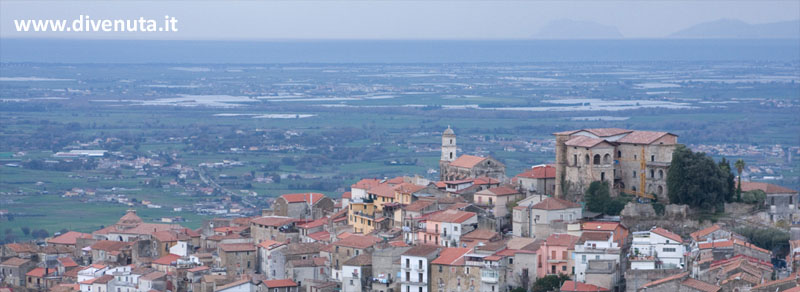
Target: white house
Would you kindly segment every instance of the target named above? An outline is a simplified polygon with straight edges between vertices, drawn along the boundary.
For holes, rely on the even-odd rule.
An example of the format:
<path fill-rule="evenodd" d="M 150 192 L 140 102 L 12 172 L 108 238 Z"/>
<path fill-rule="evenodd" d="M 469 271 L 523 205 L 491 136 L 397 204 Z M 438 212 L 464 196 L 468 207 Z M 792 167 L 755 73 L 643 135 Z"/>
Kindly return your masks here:
<path fill-rule="evenodd" d="M 401 262 L 400 275 L 401 291 L 417 291 L 428 292 L 429 282 L 429 273 L 430 262 L 438 256 L 439 252 L 439 248 L 433 246 L 423 245 L 418 245 L 408 250 L 401 255 Z"/>
<path fill-rule="evenodd" d="M 612 260 L 619 265 L 621 258 L 621 252 L 619 246 L 613 239 L 612 233 L 606 232 L 588 231 L 584 231 L 575 246 L 573 256 L 576 279 L 579 282 L 586 282 L 585 274 L 589 265 L 589 261 L 596 260 Z"/>
<path fill-rule="evenodd" d="M 687 248 L 683 244 L 683 240 L 680 236 L 665 229 L 659 227 L 653 228 L 649 231 L 634 232 L 632 245 L 630 251 L 632 259 L 631 264 L 631 269 L 662 269 L 683 268 L 685 264 L 684 257 Z"/>

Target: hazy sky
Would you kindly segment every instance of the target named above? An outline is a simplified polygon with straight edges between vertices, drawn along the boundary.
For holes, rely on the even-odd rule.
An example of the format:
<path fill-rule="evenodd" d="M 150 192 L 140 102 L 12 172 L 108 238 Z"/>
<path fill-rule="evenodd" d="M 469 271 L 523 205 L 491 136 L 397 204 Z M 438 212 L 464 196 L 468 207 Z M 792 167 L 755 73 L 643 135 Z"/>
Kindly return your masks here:
<path fill-rule="evenodd" d="M 0 37 L 25 37 L 165 39 L 511 39 L 528 38 L 550 21 L 560 19 L 587 21 L 616 26 L 626 38 L 643 38 L 662 37 L 695 24 L 725 18 L 739 19 L 751 23 L 761 23 L 800 19 L 800 1 L 530 1 L 391 1 L 387 0 L 343 1 L 145 1 L 20 1 L 0 0 Z M 169 15 L 178 18 L 178 33 L 50 33 L 16 32 L 13 19 L 74 19 L 82 14 L 97 19 L 138 18 L 142 16 L 157 19 Z"/>

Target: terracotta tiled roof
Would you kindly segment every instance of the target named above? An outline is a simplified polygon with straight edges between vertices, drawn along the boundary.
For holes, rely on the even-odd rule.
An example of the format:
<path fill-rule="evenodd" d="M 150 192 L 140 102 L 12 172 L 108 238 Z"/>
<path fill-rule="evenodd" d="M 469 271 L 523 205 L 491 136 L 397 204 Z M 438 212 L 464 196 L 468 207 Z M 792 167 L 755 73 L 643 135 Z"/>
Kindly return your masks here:
<path fill-rule="evenodd" d="M 634 131 L 616 141 L 620 143 L 635 144 L 650 144 L 654 142 L 662 137 L 666 135 L 675 135 L 670 133 L 664 132 L 642 131 Z"/>
<path fill-rule="evenodd" d="M 39 267 L 36 268 L 26 273 L 26 276 L 39 277 L 44 277 L 45 275 L 45 268 Z M 52 273 L 58 271 L 55 269 L 51 269 L 50 271 L 52 275 Z"/>
<path fill-rule="evenodd" d="M 733 241 L 729 240 L 724 240 L 720 241 L 708 242 L 699 244 L 699 248 L 702 249 L 719 248 L 728 247 L 732 247 L 733 245 Z"/>
<path fill-rule="evenodd" d="M 12 257 L 7 260 L 0 263 L 0 265 L 8 266 L 12 266 L 17 267 L 22 265 L 30 261 L 31 260 L 14 257 Z"/>
<path fill-rule="evenodd" d="M 258 244 L 258 247 L 266 248 L 267 249 L 271 249 L 279 246 L 285 244 L 283 243 L 271 240 L 265 240 Z"/>
<path fill-rule="evenodd" d="M 219 244 L 218 246 L 222 251 L 229 252 L 253 251 L 257 250 L 256 249 L 255 245 L 251 243 L 232 243 L 230 244 Z"/>
<path fill-rule="evenodd" d="M 267 280 L 262 282 L 269 288 L 291 287 L 295 287 L 298 285 L 293 280 L 289 279 L 281 279 L 277 280 Z"/>
<path fill-rule="evenodd" d="M 34 253 L 38 251 L 38 247 L 36 245 L 29 243 L 10 243 L 5 245 L 5 247 L 11 250 L 16 253 Z"/>
<path fill-rule="evenodd" d="M 151 262 L 154 264 L 163 265 L 171 265 L 173 261 L 174 262 L 175 262 L 182 257 L 179 255 L 173 254 L 170 254 L 163 256 Z"/>
<path fill-rule="evenodd" d="M 351 184 L 351 188 L 365 189 L 367 190 L 373 187 L 381 184 L 381 180 L 365 178 L 359 181 L 352 185 Z"/>
<path fill-rule="evenodd" d="M 312 233 L 307 236 L 317 241 L 329 241 L 330 239 L 330 233 L 327 231 L 321 231 L 313 233 Z"/>
<path fill-rule="evenodd" d="M 431 254 L 436 252 L 441 247 L 429 245 L 417 245 L 405 251 L 402 255 L 408 256 L 423 257 Z"/>
<path fill-rule="evenodd" d="M 211 269 L 207 266 L 199 266 L 186 270 L 189 272 L 198 272 Z"/>
<path fill-rule="evenodd" d="M 352 235 L 337 241 L 333 245 L 339 246 L 350 247 L 362 249 L 367 248 L 372 246 L 380 241 L 380 239 L 376 237 L 368 235 Z"/>
<path fill-rule="evenodd" d="M 448 265 L 463 265 L 465 261 L 463 256 L 473 250 L 469 248 L 444 248 L 441 252 L 437 258 L 431 262 L 431 264 Z"/>
<path fill-rule="evenodd" d="M 287 217 L 273 216 L 266 216 L 268 217 L 263 217 L 252 219 L 251 222 L 256 224 L 268 226 L 278 227 L 289 224 L 297 220 L 296 219 Z"/>
<path fill-rule="evenodd" d="M 109 241 L 105 240 L 101 240 L 94 243 L 91 247 L 92 250 L 101 250 L 109 252 L 114 251 L 118 251 L 125 247 L 132 245 L 132 242 Z"/>
<path fill-rule="evenodd" d="M 686 278 L 681 284 L 695 289 L 698 290 L 706 292 L 715 292 L 720 291 L 721 287 L 708 283 L 692 278 Z"/>
<path fill-rule="evenodd" d="M 567 280 L 561 285 L 560 291 L 588 292 L 597 291 L 610 291 L 609 289 L 594 285 L 585 283 L 577 282 L 571 280 Z"/>
<path fill-rule="evenodd" d="M 61 264 L 63 266 L 66 268 L 72 267 L 76 267 L 79 265 L 70 257 L 60 257 L 62 258 L 58 258 L 58 260 Z"/>
<path fill-rule="evenodd" d="M 289 203 L 294 203 L 307 202 L 311 199 L 311 204 L 316 204 L 320 200 L 326 196 L 320 193 L 296 193 L 294 194 L 285 194 L 280 197 L 285 200 Z"/>
<path fill-rule="evenodd" d="M 551 246 L 565 246 L 569 247 L 574 248 L 575 243 L 579 240 L 580 237 L 567 234 L 559 234 L 558 233 L 549 235 L 546 240 L 546 245 Z"/>
<path fill-rule="evenodd" d="M 86 233 L 82 233 L 74 231 L 70 231 L 48 240 L 47 239 L 47 243 L 54 244 L 75 245 L 78 238 L 88 239 L 92 238 L 91 234 Z"/>
<path fill-rule="evenodd" d="M 345 199 L 350 199 L 352 197 L 352 193 L 350 192 L 345 192 L 342 194 L 342 198 L 344 199 L 347 198 Z"/>
<path fill-rule="evenodd" d="M 391 186 L 387 184 L 382 184 L 378 185 L 371 188 L 366 192 L 369 194 L 373 194 L 380 197 L 394 198 L 394 188 Z"/>
<path fill-rule="evenodd" d="M 590 148 L 602 143 L 606 142 L 607 143 L 605 140 L 579 135 L 581 136 L 576 136 L 565 142 L 566 146 Z"/>
<path fill-rule="evenodd" d="M 742 191 L 762 190 L 767 194 L 797 194 L 798 191 L 777 185 L 761 182 L 742 182 Z"/>
<path fill-rule="evenodd" d="M 486 229 L 476 229 L 474 230 L 461 236 L 462 241 L 463 240 L 489 240 L 498 236 L 498 233 L 492 230 Z"/>
<path fill-rule="evenodd" d="M 492 178 L 486 177 L 478 177 L 473 180 L 473 184 L 478 185 L 497 184 L 498 184 L 501 182 L 497 180 Z"/>
<path fill-rule="evenodd" d="M 722 228 L 719 225 L 715 224 L 711 226 L 694 232 L 690 233 L 690 237 L 695 240 L 697 240 L 701 237 L 703 237 L 716 231 Z"/>
<path fill-rule="evenodd" d="M 312 243 L 292 243 L 288 244 L 284 254 L 288 255 L 292 255 L 311 254 L 318 253 L 326 246 L 321 243 L 316 242 Z"/>
<path fill-rule="evenodd" d="M 405 180 L 406 179 L 402 176 L 398 176 L 391 179 L 386 180 L 386 184 L 387 183 L 391 185 L 395 185 L 402 184 Z"/>
<path fill-rule="evenodd" d="M 167 275 L 163 272 L 155 271 L 144 275 L 140 277 L 140 279 L 147 280 L 153 280 L 158 279 Z"/>
<path fill-rule="evenodd" d="M 593 241 L 606 241 L 610 238 L 612 234 L 610 232 L 600 231 L 586 231 L 581 233 L 581 235 L 578 242 Z"/>
<path fill-rule="evenodd" d="M 421 190 L 425 188 L 425 186 L 416 185 L 411 183 L 403 183 L 396 185 L 394 188 L 395 191 L 405 194 L 411 194 Z"/>
<path fill-rule="evenodd" d="M 667 238 L 675 241 L 679 243 L 684 241 L 683 240 L 679 235 L 678 235 L 670 231 L 660 227 L 651 230 L 651 232 Z"/>
<path fill-rule="evenodd" d="M 112 275 L 104 275 L 98 278 L 93 281 L 93 284 L 106 284 L 114 279 L 114 276 Z"/>
<path fill-rule="evenodd" d="M 548 197 L 543 200 L 532 207 L 533 209 L 548 210 L 560 210 L 572 208 L 580 208 L 582 205 L 575 203 L 571 202 L 561 199 L 552 197 Z"/>
<path fill-rule="evenodd" d="M 470 155 L 462 155 L 448 165 L 452 166 L 466 168 L 471 168 L 488 158 Z"/>
<path fill-rule="evenodd" d="M 615 222 L 607 222 L 597 221 L 593 221 L 591 222 L 585 222 L 581 224 L 581 229 L 587 231 L 615 231 L 620 224 L 621 223 Z"/>
<path fill-rule="evenodd" d="M 298 228 L 302 228 L 306 229 L 313 228 L 325 225 L 327 222 L 329 218 L 328 217 L 324 217 L 319 219 L 305 223 L 296 225 Z"/>
<path fill-rule="evenodd" d="M 681 273 L 671 276 L 660 279 L 646 283 L 640 287 L 644 288 L 647 288 L 655 286 L 664 283 L 675 280 L 678 280 L 688 276 L 690 272 L 683 272 L 685 273 Z"/>
<path fill-rule="evenodd" d="M 131 210 L 130 210 L 118 220 L 117 224 L 138 224 L 143 222 L 141 218 L 137 216 L 135 211 Z"/>
<path fill-rule="evenodd" d="M 782 279 L 767 282 L 751 287 L 751 291 L 757 291 L 757 289 L 761 289 L 772 286 L 777 285 L 783 284 L 788 282 L 797 281 L 798 274 L 792 274 L 787 277 Z"/>
<path fill-rule="evenodd" d="M 428 217 L 428 221 L 444 222 L 453 223 L 462 223 L 471 218 L 477 216 L 475 213 L 466 211 L 452 210 L 446 210 Z"/>
<path fill-rule="evenodd" d="M 551 178 L 555 178 L 555 167 L 551 165 L 546 165 L 542 166 L 536 166 L 515 176 L 517 177 L 521 177 L 534 179 Z"/>
<path fill-rule="evenodd" d="M 621 134 L 633 132 L 632 130 L 623 129 L 617 128 L 595 128 L 593 129 L 584 129 L 581 131 L 585 131 L 590 133 L 599 137 L 607 137 L 619 135 Z"/>

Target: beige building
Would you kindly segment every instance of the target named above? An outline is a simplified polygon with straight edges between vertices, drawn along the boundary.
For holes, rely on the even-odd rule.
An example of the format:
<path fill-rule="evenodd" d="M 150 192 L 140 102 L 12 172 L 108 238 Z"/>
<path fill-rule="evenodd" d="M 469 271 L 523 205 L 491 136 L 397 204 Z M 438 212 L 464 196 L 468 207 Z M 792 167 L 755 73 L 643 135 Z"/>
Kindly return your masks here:
<path fill-rule="evenodd" d="M 677 135 L 666 132 L 641 131 L 611 128 L 573 130 L 555 133 L 556 139 L 556 197 L 583 194 L 592 181 L 607 181 L 612 194 L 627 193 L 647 197 L 657 196 L 660 201 L 668 203 L 666 180 L 673 153 L 677 144 Z"/>
<path fill-rule="evenodd" d="M 440 161 L 440 180 L 445 181 L 451 181 L 482 177 L 483 176 L 503 181 L 505 178 L 505 165 L 492 157 L 482 157 L 470 155 L 465 155 L 457 156 L 456 136 L 449 126 L 443 133 L 442 138 L 442 155 Z"/>

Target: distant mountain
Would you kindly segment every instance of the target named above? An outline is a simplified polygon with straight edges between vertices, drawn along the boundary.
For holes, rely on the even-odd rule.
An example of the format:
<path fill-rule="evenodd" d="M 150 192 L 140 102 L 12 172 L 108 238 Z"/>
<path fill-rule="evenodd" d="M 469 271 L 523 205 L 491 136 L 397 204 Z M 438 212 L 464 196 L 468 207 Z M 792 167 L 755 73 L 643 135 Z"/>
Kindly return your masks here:
<path fill-rule="evenodd" d="M 541 39 L 620 39 L 624 37 L 615 26 L 605 25 L 589 21 L 580 21 L 565 19 L 551 21 L 543 27 L 542 27 L 538 33 L 531 37 Z"/>
<path fill-rule="evenodd" d="M 751 24 L 735 19 L 721 19 L 715 21 L 707 22 L 698 24 L 671 34 L 669 37 L 674 38 L 773 38 L 800 38 L 800 20 L 778 22 L 757 24 Z"/>

